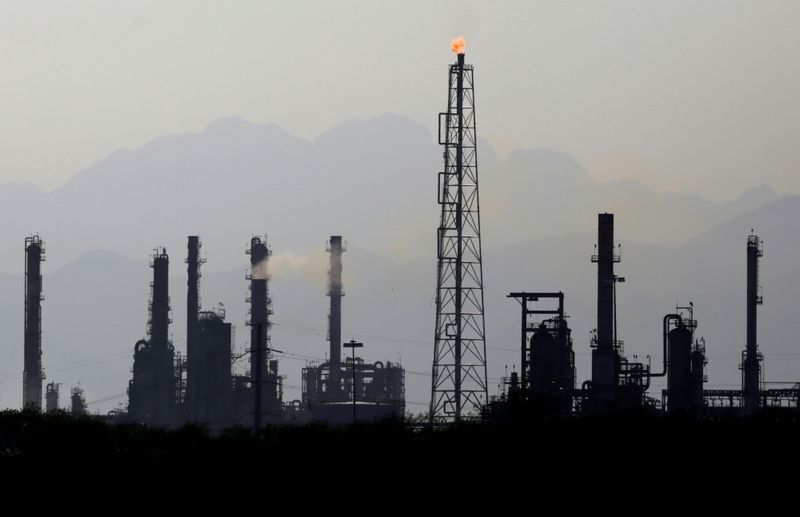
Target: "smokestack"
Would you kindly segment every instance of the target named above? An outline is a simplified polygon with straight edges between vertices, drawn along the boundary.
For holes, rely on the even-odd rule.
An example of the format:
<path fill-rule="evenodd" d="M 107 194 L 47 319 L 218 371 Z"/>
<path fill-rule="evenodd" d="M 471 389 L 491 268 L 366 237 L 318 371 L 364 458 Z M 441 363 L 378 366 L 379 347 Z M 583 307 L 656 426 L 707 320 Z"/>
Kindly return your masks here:
<path fill-rule="evenodd" d="M 258 354 L 250 353 L 251 372 L 255 372 L 256 357 L 260 357 L 261 372 L 265 372 L 269 355 L 267 350 L 269 322 L 269 303 L 267 270 L 269 257 L 271 253 L 267 243 L 266 237 L 255 236 L 251 240 L 249 251 L 251 267 L 250 282 L 250 314 L 251 336 L 251 352 L 257 350 L 262 352 Z M 261 332 L 257 329 L 260 324 L 262 328 Z"/>
<path fill-rule="evenodd" d="M 169 344 L 168 330 L 169 322 L 169 297 L 168 292 L 169 258 L 165 248 L 155 249 L 152 258 L 153 277 L 152 294 L 150 321 L 150 344 L 155 349 L 166 349 Z"/>
<path fill-rule="evenodd" d="M 601 390 L 614 388 L 617 381 L 617 367 L 618 357 L 615 340 L 614 308 L 614 294 L 615 284 L 614 263 L 619 261 L 619 256 L 614 255 L 614 215 L 607 213 L 598 214 L 598 242 L 596 254 L 592 258 L 592 262 L 598 263 L 597 290 L 597 332 L 595 348 L 592 352 L 592 388 Z M 602 398 L 604 393 L 597 393 Z"/>
<path fill-rule="evenodd" d="M 342 286 L 342 257 L 343 249 L 341 236 L 331 236 L 330 238 L 328 250 L 330 254 L 329 289 L 328 294 L 330 298 L 329 330 L 330 352 L 330 363 L 337 364 L 341 362 L 341 299 L 343 295 Z"/>
<path fill-rule="evenodd" d="M 44 244 L 37 234 L 25 239 L 26 262 L 25 279 L 25 310 L 23 394 L 23 408 L 41 411 L 42 405 L 42 383 L 44 378 L 41 359 L 41 311 L 42 289 L 41 263 L 44 259 Z"/>
<path fill-rule="evenodd" d="M 763 254 L 762 243 L 757 235 L 751 233 L 747 240 L 747 283 L 746 348 L 743 358 L 743 387 L 745 408 L 749 411 L 757 409 L 759 405 L 761 355 L 758 350 L 757 335 L 757 306 L 763 303 L 760 293 L 759 282 L 759 259 Z"/>

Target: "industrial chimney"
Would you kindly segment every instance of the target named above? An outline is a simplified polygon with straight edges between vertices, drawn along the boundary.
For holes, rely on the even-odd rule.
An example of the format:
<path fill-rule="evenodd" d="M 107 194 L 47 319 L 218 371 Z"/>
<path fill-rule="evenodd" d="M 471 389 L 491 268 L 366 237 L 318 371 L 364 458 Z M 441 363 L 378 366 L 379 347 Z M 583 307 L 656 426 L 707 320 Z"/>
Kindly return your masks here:
<path fill-rule="evenodd" d="M 341 299 L 343 295 L 342 284 L 342 254 L 344 250 L 341 236 L 331 236 L 329 241 L 328 250 L 330 254 L 329 285 L 328 295 L 330 299 L 329 330 L 330 352 L 330 356 L 329 360 L 332 365 L 338 365 L 341 361 Z"/>
<path fill-rule="evenodd" d="M 260 352 L 259 354 L 250 353 L 251 372 L 255 372 L 256 356 L 260 357 L 261 372 L 267 372 L 268 357 L 269 315 L 268 277 L 267 279 L 268 262 L 271 252 L 267 243 L 266 236 L 253 236 L 251 240 L 249 251 L 251 267 L 250 276 L 250 295 L 249 299 L 250 305 L 251 350 Z M 262 328 L 259 333 L 259 324 Z"/>
<path fill-rule="evenodd" d="M 609 213 L 600 213 L 598 217 L 598 241 L 596 253 L 591 260 L 598 264 L 597 275 L 597 315 L 596 340 L 593 344 L 592 357 L 592 390 L 598 404 L 602 406 L 613 402 L 616 388 L 619 365 L 619 358 L 615 325 L 615 300 L 614 291 L 617 278 L 614 272 L 614 263 L 619 262 L 621 258 L 614 251 L 614 215 Z"/>

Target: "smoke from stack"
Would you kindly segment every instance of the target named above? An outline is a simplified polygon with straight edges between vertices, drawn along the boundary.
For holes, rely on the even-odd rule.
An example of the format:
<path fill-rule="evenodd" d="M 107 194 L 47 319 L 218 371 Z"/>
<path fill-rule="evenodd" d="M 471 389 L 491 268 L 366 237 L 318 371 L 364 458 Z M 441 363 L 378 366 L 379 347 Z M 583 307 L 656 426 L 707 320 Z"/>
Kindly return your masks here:
<path fill-rule="evenodd" d="M 331 236 L 329 243 L 330 260 L 329 279 L 329 289 L 328 293 L 330 298 L 329 330 L 330 352 L 330 362 L 336 364 L 341 362 L 341 310 L 342 284 L 342 257 L 343 249 L 341 236 Z"/>
<path fill-rule="evenodd" d="M 323 285 L 329 281 L 328 274 L 329 260 L 326 256 L 318 252 L 307 253 L 287 252 L 271 254 L 268 260 L 264 260 L 255 264 L 251 264 L 251 275 L 253 279 L 263 279 L 270 280 L 274 278 L 285 278 L 291 276 L 300 276 L 317 284 Z"/>

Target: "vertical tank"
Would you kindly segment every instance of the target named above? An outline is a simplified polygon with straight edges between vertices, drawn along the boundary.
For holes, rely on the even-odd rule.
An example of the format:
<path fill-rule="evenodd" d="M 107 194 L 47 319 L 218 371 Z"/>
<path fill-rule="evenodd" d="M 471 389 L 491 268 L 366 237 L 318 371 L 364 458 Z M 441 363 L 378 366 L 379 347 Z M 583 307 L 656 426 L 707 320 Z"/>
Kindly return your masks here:
<path fill-rule="evenodd" d="M 232 383 L 231 368 L 231 342 L 232 328 L 231 323 L 225 322 L 225 311 L 221 308 L 217 311 L 203 311 L 198 313 L 198 340 L 194 358 L 189 359 L 194 362 L 193 373 L 196 377 L 190 384 L 189 401 L 189 414 L 192 421 L 207 424 L 212 428 L 221 428 L 231 421 L 231 390 Z"/>
<path fill-rule="evenodd" d="M 691 354 L 691 404 L 693 408 L 699 409 L 703 407 L 704 403 L 703 393 L 705 380 L 705 368 L 707 361 L 705 351 L 705 341 L 702 339 L 695 344 Z"/>
<path fill-rule="evenodd" d="M 530 339 L 531 358 L 529 371 L 531 389 L 534 395 L 548 394 L 557 388 L 557 380 L 559 375 L 558 368 L 558 354 L 556 340 L 543 322 Z"/>
<path fill-rule="evenodd" d="M 555 410 L 568 412 L 571 408 L 575 374 L 574 365 L 574 353 L 572 349 L 571 332 L 563 318 L 558 317 L 543 321 L 530 338 L 530 394 L 552 406 Z"/>
<path fill-rule="evenodd" d="M 692 361 L 692 332 L 680 322 L 676 327 L 670 330 L 668 334 L 668 371 L 667 375 L 668 407 L 669 412 L 684 411 L 689 409 L 691 404 L 692 377 L 691 373 Z"/>
<path fill-rule="evenodd" d="M 59 407 L 59 392 L 60 384 L 52 382 L 47 384 L 46 389 L 46 411 L 49 413 L 53 412 L 58 411 Z"/>
<path fill-rule="evenodd" d="M 72 416 L 77 417 L 84 416 L 87 412 L 87 404 L 85 398 L 83 389 L 79 386 L 71 388 L 71 394 L 70 401 L 71 403 L 70 412 Z"/>
<path fill-rule="evenodd" d="M 309 404 L 317 402 L 318 386 L 318 368 L 311 366 L 302 369 L 303 384 L 302 399 L 304 404 Z"/>

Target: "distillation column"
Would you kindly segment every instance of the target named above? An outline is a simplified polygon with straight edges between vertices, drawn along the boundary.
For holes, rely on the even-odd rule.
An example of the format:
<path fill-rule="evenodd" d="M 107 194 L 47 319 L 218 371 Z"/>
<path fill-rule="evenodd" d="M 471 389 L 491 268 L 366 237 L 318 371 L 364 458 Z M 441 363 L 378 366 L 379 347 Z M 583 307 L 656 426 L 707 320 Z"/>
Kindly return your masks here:
<path fill-rule="evenodd" d="M 41 411 L 42 407 L 42 385 L 44 378 L 41 356 L 42 352 L 41 343 L 41 311 L 42 289 L 41 263 L 44 259 L 44 244 L 37 234 L 25 239 L 26 264 L 25 275 L 24 358 L 23 387 L 23 408 Z"/>
<path fill-rule="evenodd" d="M 187 318 L 186 322 L 187 358 L 186 399 L 188 403 L 187 413 L 191 421 L 195 420 L 199 414 L 198 409 L 199 405 L 197 384 L 199 377 L 199 328 L 198 315 L 200 307 L 199 292 L 200 266 L 204 262 L 200 257 L 201 242 L 198 236 L 189 236 L 187 240 Z"/>
<path fill-rule="evenodd" d="M 746 349 L 743 355 L 742 367 L 743 371 L 743 386 L 744 406 L 747 411 L 753 411 L 759 407 L 760 391 L 761 362 L 763 358 L 758 349 L 757 334 L 757 306 L 762 304 L 763 300 L 760 293 L 759 280 L 759 258 L 764 255 L 759 237 L 751 233 L 747 240 L 747 284 Z"/>
<path fill-rule="evenodd" d="M 155 425 L 171 425 L 174 414 L 176 395 L 176 388 L 174 366 L 174 351 L 173 346 L 169 339 L 170 310 L 169 291 L 169 258 L 165 248 L 155 250 L 152 258 L 153 280 L 150 322 L 150 336 L 149 347 L 152 363 L 152 396 L 148 413 L 151 415 L 151 423 Z"/>

